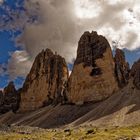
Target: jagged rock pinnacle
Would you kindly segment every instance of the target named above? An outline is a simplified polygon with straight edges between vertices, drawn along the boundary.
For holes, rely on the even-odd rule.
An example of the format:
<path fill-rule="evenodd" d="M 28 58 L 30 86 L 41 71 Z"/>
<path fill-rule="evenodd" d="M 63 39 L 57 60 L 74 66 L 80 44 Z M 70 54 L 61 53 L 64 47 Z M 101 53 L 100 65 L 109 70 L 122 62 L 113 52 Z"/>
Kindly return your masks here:
<path fill-rule="evenodd" d="M 77 104 L 81 104 L 85 102 L 96 101 L 94 102 L 99 101 L 104 99 L 113 94 L 118 88 L 117 82 L 115 76 L 115 70 L 114 72 L 115 66 L 114 61 L 110 45 L 109 44 L 105 37 L 102 36 L 93 31 L 94 32 L 85 32 L 81 37 L 79 41 L 77 53 L 77 56 L 72 73 L 68 82 L 68 90 L 67 94 L 69 102 L 75 103 Z"/>
<path fill-rule="evenodd" d="M 47 50 L 42 50 L 42 52 L 37 55 L 39 56 L 36 57 L 30 72 L 27 77 L 24 84 L 22 89 L 21 96 L 20 111 L 27 111 L 34 110 L 41 107 L 51 104 L 57 104 L 63 102 L 64 98 L 63 91 L 68 78 L 68 69 L 66 64 L 65 59 L 58 55 L 53 53 L 50 49 L 45 49 Z"/>

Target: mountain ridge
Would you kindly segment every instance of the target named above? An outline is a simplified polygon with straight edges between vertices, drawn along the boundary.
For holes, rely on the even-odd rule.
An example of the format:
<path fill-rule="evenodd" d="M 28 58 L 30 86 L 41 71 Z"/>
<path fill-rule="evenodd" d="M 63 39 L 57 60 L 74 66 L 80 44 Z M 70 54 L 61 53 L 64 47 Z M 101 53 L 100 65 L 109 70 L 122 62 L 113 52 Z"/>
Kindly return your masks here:
<path fill-rule="evenodd" d="M 20 125 L 26 125 L 42 127 L 44 128 L 59 127 L 67 125 L 72 125 L 74 126 L 84 124 L 90 124 L 98 126 L 105 125 L 115 125 L 115 126 L 140 124 L 140 120 L 138 118 L 140 111 L 139 112 L 140 103 L 139 105 L 140 93 L 140 59 L 134 63 L 131 69 L 125 59 L 125 55 L 123 51 L 117 48 L 114 58 L 112 53 L 111 48 L 106 38 L 102 36 L 97 34 L 94 30 L 93 32 L 85 32 L 81 37 L 78 43 L 77 55 L 72 72 L 70 76 L 68 76 L 68 68 L 66 64 L 65 59 L 56 53 L 54 53 L 49 49 L 44 50 L 38 54 L 28 75 L 24 83 L 23 88 L 19 89 L 18 91 L 12 92 L 12 90 L 8 90 L 8 93 L 13 95 L 21 95 L 16 97 L 16 108 L 10 107 L 11 108 L 3 113 L 7 113 L 0 116 L 0 123 L 4 123 Z M 0 92 L 1 98 L 0 102 L 1 106 L 6 105 L 3 101 L 3 92 Z M 127 113 L 133 109 L 138 108 L 131 113 Z M 14 108 L 14 113 L 8 111 L 13 110 Z M 14 98 L 8 98 L 10 101 Z"/>

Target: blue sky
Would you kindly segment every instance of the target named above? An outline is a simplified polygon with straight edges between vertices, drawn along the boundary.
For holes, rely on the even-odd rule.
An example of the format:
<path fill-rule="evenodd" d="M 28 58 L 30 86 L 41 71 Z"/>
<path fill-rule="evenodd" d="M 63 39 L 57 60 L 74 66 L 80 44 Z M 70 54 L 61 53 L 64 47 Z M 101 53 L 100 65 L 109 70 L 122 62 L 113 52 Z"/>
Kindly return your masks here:
<path fill-rule="evenodd" d="M 8 61 L 10 58 L 11 57 L 10 54 L 11 53 L 17 50 L 19 50 L 22 48 L 17 47 L 14 41 L 14 38 L 18 36 L 17 35 L 21 34 L 20 33 L 19 29 L 15 30 L 9 29 L 9 30 L 1 28 L 0 33 L 0 64 L 3 70 L 3 73 L 1 73 L 0 78 L 0 88 L 4 88 L 8 83 L 10 79 L 9 76 L 9 75 L 6 71 L 6 66 L 8 63 Z M 3 6 L 0 6 L 0 17 L 5 16 L 2 20 L 6 23 L 4 24 L 8 23 L 9 20 L 13 20 L 10 15 L 9 12 L 8 13 L 6 9 L 5 11 L 5 7 L 10 7 L 8 8 L 14 11 L 18 11 L 23 10 L 23 0 L 5 0 Z M 17 77 L 14 81 L 15 83 L 17 88 L 18 88 L 22 85 L 24 78 L 20 77 Z M 18 3 L 18 8 L 17 6 Z"/>
<path fill-rule="evenodd" d="M 7 73 L 7 68 L 8 62 L 11 58 L 11 53 L 13 52 L 17 52 L 15 51 L 20 50 L 24 49 L 22 48 L 16 44 L 14 39 L 19 35 L 21 34 L 24 29 L 24 21 L 22 26 L 22 24 L 15 29 L 9 28 L 9 26 L 11 23 L 15 23 L 16 18 L 13 18 L 12 14 L 19 13 L 17 14 L 20 18 L 20 16 L 25 10 L 23 5 L 24 1 L 25 0 L 5 0 L 3 4 L 3 5 L 0 6 L 0 22 L 1 20 L 0 27 L 0 71 L 2 71 L 0 74 L 0 89 L 5 87 L 11 79 L 8 72 Z M 126 58 L 130 65 L 140 57 L 140 49 L 133 49 L 133 51 L 129 51 L 128 49 L 124 49 L 125 55 L 126 53 Z M 14 80 L 15 84 L 17 88 L 20 88 L 23 83 L 25 77 L 17 76 Z M 79 17 L 77 18 L 82 18 L 87 20 L 87 17 L 81 16 L 82 11 L 82 9 L 79 10 L 77 14 Z M 36 18 L 36 16 L 32 17 L 31 19 L 31 17 L 27 18 L 27 22 L 33 22 Z M 44 27 L 44 32 L 46 32 L 49 30 L 46 31 L 46 26 L 47 24 L 45 22 Z M 71 70 L 72 68 L 72 64 L 68 64 L 68 66 Z M 56 18 L 56 22 L 54 19 L 53 22 L 54 20 L 57 24 L 58 16 L 57 17 L 53 16 Z M 3 26 L 1 26 L 1 23 L 3 23 Z M 69 27 L 66 27 L 66 29 L 69 29 Z M 61 49 L 63 50 L 65 48 L 61 48 L 60 51 Z M 65 37 L 66 35 L 64 34 L 63 36 Z M 85 14 L 83 13 L 83 15 L 87 15 Z M 92 8 L 93 9 L 92 7 L 90 10 L 90 12 Z M 68 43 L 65 44 L 69 44 L 69 41 Z M 85 9 L 83 10 L 84 12 L 85 10 Z M 62 18 L 60 17 L 59 17 L 60 19 Z M 49 24 L 52 25 L 52 23 Z M 60 27 L 62 25 L 61 23 Z M 58 32 L 61 33 L 61 31 Z M 134 48 L 136 48 L 135 45 Z M 69 53 L 68 53 L 68 54 L 72 55 Z M 76 0 L 79 1 L 81 0 Z M 6 10 L 9 9 L 11 10 Z M 87 10 L 86 12 L 88 13 Z M 53 29 L 52 26 L 51 28 Z M 38 35 L 38 30 L 37 33 Z M 78 4 L 77 6 L 79 6 Z M 61 15 L 60 13 L 59 15 Z M 47 22 L 49 22 L 48 20 Z M 55 27 L 54 29 L 56 29 Z M 65 38 L 64 40 L 66 40 Z M 88 8 L 88 5 L 87 6 Z M 63 7 L 62 8 L 63 10 Z M 59 11 L 58 12 L 59 14 Z M 90 17 L 91 19 L 91 16 Z M 59 26 L 59 23 L 58 24 Z M 113 29 L 113 26 L 112 27 Z M 66 51 L 67 53 L 67 50 Z"/>
<path fill-rule="evenodd" d="M 11 53 L 17 50 L 19 50 L 21 49 L 16 46 L 14 41 L 12 40 L 11 31 L 1 31 L 0 34 L 0 65 L 7 65 L 8 61 L 10 58 L 10 53 Z M 7 85 L 10 79 L 8 73 L 4 73 L 0 75 L 0 88 L 6 87 L 4 86 Z M 20 77 L 16 77 L 18 78 L 14 80 L 15 83 L 17 88 L 19 88 L 23 82 L 24 78 Z M 2 68 L 4 69 L 5 72 L 6 70 L 6 68 Z"/>
<path fill-rule="evenodd" d="M 14 27 L 16 26 L 10 26 L 16 24 L 16 20 L 19 20 L 20 18 L 24 18 L 20 15 L 24 15 L 24 13 L 26 13 L 24 6 L 24 0 L 4 0 L 3 4 L 1 5 L 0 6 L 0 23 L 1 21 L 0 28 L 0 71 L 1 69 L 2 73 L 0 73 L 0 89 L 2 89 L 7 85 L 9 81 L 13 80 L 16 86 L 16 88 L 20 88 L 22 85 L 25 79 L 25 77 L 18 76 L 12 80 L 7 70 L 8 61 L 11 59 L 11 54 L 19 50 L 23 50 L 23 49 L 20 45 L 15 42 L 16 37 L 20 36 L 20 35 L 24 29 L 24 22 L 17 26 L 17 28 Z M 29 14 L 27 18 L 25 18 L 26 22 L 26 23 L 35 21 L 33 20 L 37 17 L 33 16 L 31 18 Z"/>
<path fill-rule="evenodd" d="M 0 34 L 0 64 L 7 64 L 9 59 L 10 59 L 10 52 L 13 52 L 20 49 L 21 48 L 18 48 L 15 44 L 15 42 L 11 39 L 12 35 L 11 37 L 11 31 L 1 31 Z M 126 49 L 124 49 L 124 53 L 125 51 L 127 61 L 131 64 L 130 65 L 140 57 L 140 49 L 134 50 L 135 51 L 130 51 Z M 0 75 L 0 88 L 3 88 L 8 84 L 9 80 L 9 75 L 7 74 L 3 74 L 5 75 Z M 23 77 L 16 77 L 18 78 L 14 80 L 15 84 L 17 88 L 21 87 L 21 85 L 22 85 L 25 78 Z M 68 65 L 71 70 L 72 68 L 72 64 L 70 64 Z"/>

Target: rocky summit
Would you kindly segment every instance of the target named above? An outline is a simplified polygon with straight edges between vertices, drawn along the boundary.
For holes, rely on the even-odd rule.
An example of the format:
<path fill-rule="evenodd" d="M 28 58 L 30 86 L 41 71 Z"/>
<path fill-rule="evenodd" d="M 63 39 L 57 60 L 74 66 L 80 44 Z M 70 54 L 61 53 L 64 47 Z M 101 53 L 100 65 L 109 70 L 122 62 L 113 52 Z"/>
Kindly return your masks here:
<path fill-rule="evenodd" d="M 136 87 L 136 88 L 140 90 L 140 58 L 138 61 L 133 64 L 131 71 L 131 75 L 133 79 L 133 83 Z"/>
<path fill-rule="evenodd" d="M 132 68 L 129 68 L 129 64 L 125 59 L 125 55 L 123 51 L 117 48 L 114 57 L 111 48 L 106 38 L 94 32 L 85 32 L 81 37 L 78 43 L 77 57 L 76 58 L 71 75 L 68 77 L 68 68 L 64 58 L 48 49 L 44 50 L 38 54 L 29 73 L 26 78 L 23 87 L 17 91 L 12 81 L 3 91 L 0 91 L 0 115 L 0 124 L 28 125 L 46 128 L 56 128 L 66 126 L 90 125 L 99 126 L 124 126 L 140 124 L 139 115 L 140 117 L 140 59 L 133 64 Z M 8 112 L 12 110 L 14 112 Z"/>
<path fill-rule="evenodd" d="M 118 90 L 118 83 L 116 79 L 115 72 L 115 65 L 112 53 L 111 48 L 106 38 L 102 36 L 97 34 L 97 32 L 85 32 L 81 37 L 79 42 L 78 45 L 77 56 L 76 60 L 74 64 L 74 67 L 68 82 L 68 92 L 67 94 L 69 102 L 75 103 L 78 104 L 82 104 L 85 102 L 92 102 L 90 101 L 96 102 L 104 99 L 110 96 Z"/>
<path fill-rule="evenodd" d="M 68 69 L 65 60 L 60 56 L 56 54 L 53 54 L 53 52 L 51 50 L 47 49 L 45 50 L 44 50 L 36 57 L 30 72 L 29 73 L 26 79 L 22 89 L 21 92 L 21 96 L 20 111 L 27 111 L 34 110 L 47 105 L 52 104 L 57 104 L 63 102 L 65 99 L 64 95 L 64 91 L 68 77 Z"/>
<path fill-rule="evenodd" d="M 10 82 L 7 87 L 5 87 L 3 91 L 0 91 L 0 114 L 2 114 L 12 110 L 14 112 L 16 112 L 18 109 L 20 100 L 20 96 L 15 88 L 14 83 L 12 82 Z"/>
<path fill-rule="evenodd" d="M 123 51 L 117 48 L 116 50 L 115 59 L 114 57 L 115 63 L 115 72 L 119 87 L 122 88 L 128 84 L 129 76 L 130 69 L 129 66 L 128 62 L 126 62 L 125 57 L 125 55 Z"/>

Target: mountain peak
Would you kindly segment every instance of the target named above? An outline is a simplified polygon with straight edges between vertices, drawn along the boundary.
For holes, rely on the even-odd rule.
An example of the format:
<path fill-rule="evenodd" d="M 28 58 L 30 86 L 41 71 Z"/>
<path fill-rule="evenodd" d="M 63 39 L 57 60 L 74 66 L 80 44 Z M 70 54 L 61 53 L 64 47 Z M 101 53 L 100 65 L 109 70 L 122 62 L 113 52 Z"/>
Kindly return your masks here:
<path fill-rule="evenodd" d="M 134 63 L 131 70 L 131 75 L 133 78 L 133 82 L 136 87 L 136 88 L 140 89 L 140 59 Z"/>
<path fill-rule="evenodd" d="M 93 31 L 94 32 L 85 32 L 81 37 L 79 41 L 77 53 L 77 58 L 76 58 L 73 70 L 69 79 L 67 97 L 68 95 L 69 102 L 76 103 L 80 104 L 86 102 L 96 102 L 104 99 L 113 94 L 118 88 L 117 82 L 116 80 L 115 73 L 114 68 L 115 70 L 115 65 L 113 57 L 111 48 L 108 42 L 105 37 L 102 36 Z"/>
<path fill-rule="evenodd" d="M 68 69 L 65 61 L 64 58 L 63 58 L 55 53 L 55 54 L 49 49 L 45 49 L 47 50 L 44 50 L 40 53 L 36 57 L 30 72 L 27 77 L 23 86 L 21 94 L 21 99 L 20 110 L 23 111 L 30 110 L 34 110 L 43 106 L 51 104 L 56 104 L 62 102 L 64 97 L 63 95 L 65 84 L 68 78 Z"/>
<path fill-rule="evenodd" d="M 129 77 L 130 67 L 129 69 L 129 64 L 130 63 L 126 62 L 125 58 L 125 54 L 121 49 L 117 48 L 116 51 L 114 59 L 115 61 L 115 72 L 117 79 L 119 87 L 121 88 L 127 85 L 128 83 Z"/>

